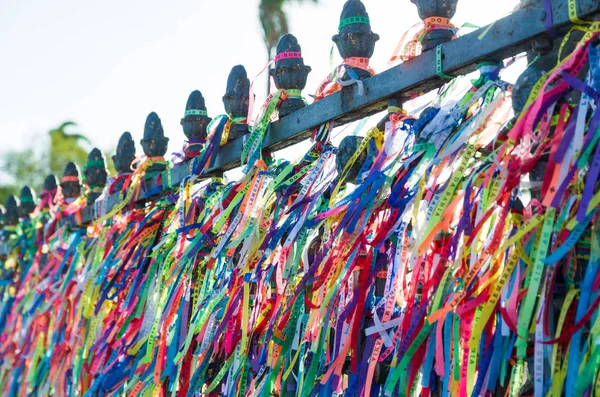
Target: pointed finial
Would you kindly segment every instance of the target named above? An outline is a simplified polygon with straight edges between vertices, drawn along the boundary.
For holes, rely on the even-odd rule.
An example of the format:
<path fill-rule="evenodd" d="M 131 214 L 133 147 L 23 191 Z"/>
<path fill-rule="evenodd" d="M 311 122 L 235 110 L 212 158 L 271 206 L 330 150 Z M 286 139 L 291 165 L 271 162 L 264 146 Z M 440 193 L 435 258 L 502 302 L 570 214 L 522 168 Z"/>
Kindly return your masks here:
<path fill-rule="evenodd" d="M 56 192 L 58 185 L 57 179 L 56 179 L 55 175 L 51 174 L 49 174 L 45 179 L 43 183 L 42 190 L 42 192 L 46 191 L 47 192 L 52 192 L 52 191 Z"/>
<path fill-rule="evenodd" d="M 5 202 L 5 213 L 4 222 L 5 226 L 16 226 L 19 221 L 19 200 L 13 195 L 9 195 Z"/>
<path fill-rule="evenodd" d="M 119 139 L 116 151 L 116 154 L 112 156 L 113 163 L 118 174 L 127 174 L 131 173 L 131 164 L 136 156 L 136 151 L 135 144 L 130 133 L 128 132 L 124 132 Z"/>
<path fill-rule="evenodd" d="M 20 203 L 19 210 L 19 217 L 22 219 L 29 219 L 30 214 L 32 213 L 36 206 L 35 192 L 28 186 L 24 186 L 20 192 L 19 199 Z"/>
<path fill-rule="evenodd" d="M 103 190 L 106 185 L 108 174 L 105 157 L 99 149 L 95 148 L 88 154 L 87 161 L 84 168 L 85 183 L 89 187 L 90 191 L 87 197 L 87 205 L 92 204 L 101 195 Z"/>
<path fill-rule="evenodd" d="M 227 114 L 232 118 L 247 117 L 248 112 L 249 100 L 250 80 L 248 79 L 246 70 L 243 65 L 237 65 L 232 68 L 228 77 L 225 95 L 223 97 L 223 103 Z"/>
<path fill-rule="evenodd" d="M 417 7 L 419 17 L 423 20 L 426 31 L 421 40 L 422 52 L 429 50 L 453 39 L 456 33 L 456 27 L 452 25 L 451 20 L 455 14 L 458 0 L 411 0 Z"/>
<path fill-rule="evenodd" d="M 77 198 L 81 195 L 80 173 L 77 165 L 73 162 L 69 162 L 65 167 L 61 181 L 60 185 L 61 187 L 62 193 L 66 200 L 70 202 Z"/>
<path fill-rule="evenodd" d="M 194 90 L 189 96 L 186 105 L 184 116 L 181 120 L 181 124 L 183 127 L 183 131 L 188 139 L 188 143 L 185 148 L 186 158 L 191 158 L 202 149 L 202 145 L 206 143 L 207 135 L 206 128 L 212 119 L 209 117 L 202 94 L 199 90 Z"/>
<path fill-rule="evenodd" d="M 147 117 L 145 124 L 143 138 L 140 142 L 142 146 L 145 155 L 149 157 L 163 157 L 167 151 L 167 147 L 169 139 L 165 137 L 163 127 L 160 119 L 155 112 L 151 112 Z"/>
<path fill-rule="evenodd" d="M 56 177 L 52 174 L 47 175 L 42 186 L 40 197 L 40 201 L 37 207 L 38 211 L 48 210 L 53 206 L 54 200 L 58 190 L 58 183 Z M 48 217 L 42 217 L 37 219 L 44 223 L 48 220 Z"/>
<path fill-rule="evenodd" d="M 301 92 L 306 86 L 307 77 L 311 70 L 310 66 L 305 65 L 303 60 L 301 47 L 298 42 L 295 36 L 291 34 L 286 34 L 280 40 L 277 46 L 277 54 L 275 60 L 275 68 L 268 71 L 273 78 L 278 89 L 282 89 L 286 91 L 287 97 L 280 106 L 279 112 L 281 118 L 301 108 L 306 106 L 301 96 Z"/>
<path fill-rule="evenodd" d="M 250 80 L 248 79 L 246 69 L 241 65 L 235 65 L 232 69 L 228 77 L 226 91 L 222 99 L 224 106 L 226 112 L 230 118 L 232 123 L 227 140 L 233 140 L 249 132 L 247 122 L 248 113 L 250 98 Z"/>
<path fill-rule="evenodd" d="M 344 63 L 348 69 L 352 69 L 359 79 L 365 79 L 371 77 L 373 73 L 369 66 L 369 60 L 372 56 L 374 52 L 375 43 L 379 40 L 379 36 L 371 30 L 371 21 L 364 5 L 360 0 L 348 0 L 343 7 L 338 28 L 338 33 L 331 38 L 335 43 L 342 58 L 344 58 Z M 347 79 L 346 72 L 341 79 Z"/>

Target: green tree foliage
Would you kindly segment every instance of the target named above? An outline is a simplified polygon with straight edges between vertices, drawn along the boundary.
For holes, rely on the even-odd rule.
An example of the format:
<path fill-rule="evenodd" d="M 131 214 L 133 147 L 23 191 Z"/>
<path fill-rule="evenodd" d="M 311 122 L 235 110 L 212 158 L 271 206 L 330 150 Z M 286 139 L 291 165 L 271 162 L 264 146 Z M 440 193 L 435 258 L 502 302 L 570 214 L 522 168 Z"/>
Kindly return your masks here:
<path fill-rule="evenodd" d="M 74 161 L 81 167 L 86 163 L 88 150 L 81 143 L 89 144 L 89 140 L 81 134 L 67 132 L 68 128 L 76 126 L 75 122 L 67 121 L 49 132 L 49 144 L 46 151 L 39 153 L 30 148 L 18 151 L 3 153 L 0 162 L 0 172 L 9 179 L 9 183 L 0 184 L 0 203 L 4 203 L 9 194 L 17 195 L 23 186 L 28 185 L 39 194 L 41 187 L 46 176 L 52 173 L 60 178 L 68 161 Z"/>
<path fill-rule="evenodd" d="M 26 185 L 31 187 L 38 191 L 42 184 L 45 176 L 43 172 L 45 162 L 44 156 L 36 153 L 29 148 L 22 151 L 15 151 L 4 154 L 2 160 L 2 171 L 12 179 L 16 183 L 5 187 L 7 194 L 18 194 L 21 187 Z"/>
<path fill-rule="evenodd" d="M 112 156 L 116 154 L 116 148 L 108 154 L 109 155 L 105 154 L 105 160 L 108 172 L 108 175 L 118 175 L 114 166 L 114 162 L 112 160 Z"/>
<path fill-rule="evenodd" d="M 49 164 L 50 172 L 58 176 L 62 174 L 66 165 L 69 161 L 73 161 L 81 167 L 86 163 L 88 151 L 81 146 L 82 141 L 90 145 L 90 141 L 83 135 L 75 133 L 68 133 L 66 130 L 77 125 L 73 122 L 69 121 L 64 123 L 57 128 L 49 131 L 50 140 L 49 157 Z"/>
<path fill-rule="evenodd" d="M 11 195 L 18 195 L 19 191 L 16 185 L 0 185 L 0 201 L 1 205 L 4 205 L 8 196 Z"/>

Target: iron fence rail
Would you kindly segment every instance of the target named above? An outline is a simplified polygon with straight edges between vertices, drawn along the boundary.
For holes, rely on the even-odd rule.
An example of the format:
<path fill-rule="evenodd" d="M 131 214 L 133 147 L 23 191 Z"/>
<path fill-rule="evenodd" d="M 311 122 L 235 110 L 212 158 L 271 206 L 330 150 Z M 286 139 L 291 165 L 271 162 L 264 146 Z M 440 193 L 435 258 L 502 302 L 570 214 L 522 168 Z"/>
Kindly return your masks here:
<path fill-rule="evenodd" d="M 263 148 L 273 151 L 285 148 L 309 138 L 312 129 L 333 120 L 336 126 L 346 124 L 384 110 L 390 97 L 401 100 L 411 98 L 415 93 L 428 92 L 444 85 L 448 80 L 439 76 L 436 64 L 440 55 L 434 49 L 363 81 L 364 92 L 360 96 L 356 84 L 348 87 L 270 124 L 264 140 Z M 530 49 L 533 42 L 548 35 L 545 11 L 542 2 L 535 2 L 524 6 L 515 12 L 488 25 L 445 44 L 441 47 L 441 59 L 444 73 L 450 75 L 463 75 L 476 70 L 478 63 L 486 61 L 500 61 Z M 600 11 L 600 0 L 580 0 L 576 2 L 563 0 L 548 0 L 552 11 L 551 26 L 564 34 L 573 24 L 569 16 L 569 6 L 575 5 L 579 19 L 590 19 Z M 229 170 L 239 166 L 244 138 L 239 138 L 227 143 L 218 152 L 213 167 L 205 172 L 211 174 Z M 148 180 L 144 190 L 149 193 L 140 194 L 139 201 L 149 200 L 161 188 L 157 180 L 170 181 L 171 187 L 177 187 L 190 172 L 190 160 L 165 171 L 161 177 Z M 98 216 L 97 207 L 108 211 L 121 201 L 121 195 L 117 193 L 105 198 L 106 202 L 86 207 L 82 210 L 81 220 L 85 225 Z"/>

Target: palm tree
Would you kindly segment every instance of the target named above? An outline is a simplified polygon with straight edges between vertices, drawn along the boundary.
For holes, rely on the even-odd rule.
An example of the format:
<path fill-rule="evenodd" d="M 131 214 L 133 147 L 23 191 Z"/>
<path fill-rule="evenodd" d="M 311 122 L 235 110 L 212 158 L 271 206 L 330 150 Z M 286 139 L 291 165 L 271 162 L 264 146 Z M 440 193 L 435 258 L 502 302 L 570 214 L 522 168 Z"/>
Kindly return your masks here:
<path fill-rule="evenodd" d="M 49 131 L 50 139 L 49 164 L 51 171 L 56 175 L 62 175 L 63 170 L 67 162 L 72 161 L 76 162 L 79 166 L 83 166 L 87 159 L 87 152 L 81 145 L 82 141 L 90 145 L 89 139 L 81 134 L 66 132 L 67 128 L 76 126 L 76 122 L 68 121 L 61 124 L 59 127 Z"/>

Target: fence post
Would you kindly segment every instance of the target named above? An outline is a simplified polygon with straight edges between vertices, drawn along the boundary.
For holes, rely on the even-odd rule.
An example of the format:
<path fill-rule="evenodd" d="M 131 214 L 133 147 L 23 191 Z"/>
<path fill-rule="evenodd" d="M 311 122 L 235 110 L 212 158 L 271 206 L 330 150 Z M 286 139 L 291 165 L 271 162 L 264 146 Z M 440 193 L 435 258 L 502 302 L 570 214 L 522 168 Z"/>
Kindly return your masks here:
<path fill-rule="evenodd" d="M 131 165 L 136 156 L 136 150 L 134 142 L 130 133 L 128 132 L 124 132 L 119 139 L 115 155 L 111 156 L 117 173 L 113 187 L 114 191 L 120 191 L 126 179 L 131 173 Z"/>
<path fill-rule="evenodd" d="M 71 203 L 81 195 L 81 191 L 80 174 L 79 170 L 77 166 L 74 162 L 69 162 L 65 167 L 60 185 L 66 203 Z"/>
<path fill-rule="evenodd" d="M 93 204 L 102 193 L 106 185 L 108 174 L 105 158 L 102 152 L 95 147 L 88 155 L 87 161 L 84 167 L 84 171 L 85 183 L 89 189 L 87 200 L 88 205 Z"/>
<path fill-rule="evenodd" d="M 57 192 L 58 186 L 57 178 L 54 174 L 50 174 L 45 177 L 42 187 L 40 198 L 42 201 L 41 209 L 48 209 L 52 207 L 55 196 Z"/>
<path fill-rule="evenodd" d="M 19 221 L 19 204 L 18 200 L 13 194 L 7 197 L 5 204 L 5 208 L 6 212 L 5 211 L 4 222 L 5 226 L 13 227 L 17 225 Z"/>
<path fill-rule="evenodd" d="M 361 80 L 371 77 L 372 73 L 368 69 L 369 65 L 369 61 L 374 52 L 375 43 L 379 40 L 379 35 L 372 31 L 368 14 L 364 5 L 360 0 L 348 0 L 344 5 L 340 18 L 340 22 L 337 33 L 332 38 L 336 46 L 346 68 L 340 78 L 343 82 L 350 79 L 357 79 Z"/>
<path fill-rule="evenodd" d="M 295 36 L 291 34 L 286 34 L 280 40 L 277 46 L 275 61 L 275 68 L 269 70 L 269 74 L 273 78 L 277 88 L 285 90 L 287 95 L 279 107 L 279 116 L 284 117 L 297 110 L 307 106 L 302 98 L 301 92 L 305 87 L 308 75 L 311 71 L 310 66 L 305 65 L 302 57 L 301 48 Z"/>
<path fill-rule="evenodd" d="M 416 5 L 419 16 L 423 21 L 426 29 L 422 42 L 422 52 L 427 51 L 453 39 L 455 35 L 456 28 L 451 24 L 451 19 L 455 14 L 458 0 L 410 0 Z"/>
<path fill-rule="evenodd" d="M 162 159 L 165 154 L 166 155 L 169 138 L 165 137 L 163 127 L 160 118 L 155 112 L 151 112 L 147 117 L 145 124 L 143 138 L 140 143 L 146 156 L 151 159 Z M 162 161 L 153 163 L 146 171 L 148 176 L 151 177 L 157 172 L 164 171 L 168 166 Z"/>
<path fill-rule="evenodd" d="M 225 110 L 231 121 L 231 125 L 227 141 L 230 141 L 249 133 L 248 122 L 248 113 L 250 96 L 250 83 L 244 66 L 240 65 L 236 65 L 232 69 L 228 77 L 226 91 L 222 99 Z"/>
<path fill-rule="evenodd" d="M 32 213 L 36 206 L 35 199 L 35 192 L 28 186 L 24 186 L 20 192 L 19 199 L 20 203 L 19 210 L 19 217 L 22 219 L 27 220 L 30 218 L 30 214 Z"/>
<path fill-rule="evenodd" d="M 194 90 L 189 96 L 186 105 L 184 116 L 180 122 L 183 128 L 184 133 L 188 140 L 184 149 L 185 159 L 189 159 L 194 157 L 202 150 L 202 146 L 206 144 L 207 132 L 206 130 L 208 125 L 212 119 L 208 115 L 204 99 L 201 92 L 198 90 Z"/>

